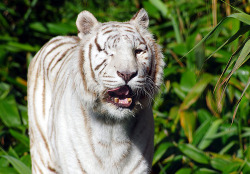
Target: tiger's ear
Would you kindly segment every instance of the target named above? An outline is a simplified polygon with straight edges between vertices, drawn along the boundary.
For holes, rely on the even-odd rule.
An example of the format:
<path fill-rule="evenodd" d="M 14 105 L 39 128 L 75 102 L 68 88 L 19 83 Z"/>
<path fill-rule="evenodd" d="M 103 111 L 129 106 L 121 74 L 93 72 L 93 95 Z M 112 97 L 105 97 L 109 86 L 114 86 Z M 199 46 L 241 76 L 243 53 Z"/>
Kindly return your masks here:
<path fill-rule="evenodd" d="M 139 25 L 138 24 L 144 28 L 146 28 L 144 29 L 148 28 L 149 22 L 149 18 L 147 13 L 146 10 L 144 10 L 143 8 L 139 10 L 133 17 L 130 21 L 134 23 L 135 25 Z"/>
<path fill-rule="evenodd" d="M 90 12 L 86 11 L 82 11 L 78 16 L 76 21 L 76 25 L 79 32 L 80 32 L 79 34 L 79 38 L 82 34 L 84 35 L 89 34 L 93 28 L 97 25 L 98 25 L 98 21 L 97 20 Z"/>

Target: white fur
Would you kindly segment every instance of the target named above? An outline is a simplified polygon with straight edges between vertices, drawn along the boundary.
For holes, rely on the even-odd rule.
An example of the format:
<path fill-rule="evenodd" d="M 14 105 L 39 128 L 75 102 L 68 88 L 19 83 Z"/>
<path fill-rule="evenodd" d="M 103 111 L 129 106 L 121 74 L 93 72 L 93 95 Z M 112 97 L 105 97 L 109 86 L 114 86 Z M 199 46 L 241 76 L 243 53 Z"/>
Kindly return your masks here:
<path fill-rule="evenodd" d="M 154 95 L 161 83 L 163 63 L 162 56 L 159 47 L 154 41 L 151 34 L 147 31 L 148 19 L 146 11 L 142 9 L 128 23 L 110 22 L 102 24 L 97 21 L 92 14 L 86 11 L 80 13 L 76 23 L 79 31 L 78 38 L 72 37 L 57 37 L 53 39 L 42 48 L 31 62 L 28 75 L 28 102 L 31 146 L 32 168 L 32 173 L 58 173 L 62 174 L 73 173 L 105 174 L 150 173 L 153 151 L 154 127 L 152 109 L 150 103 Z M 120 87 L 127 84 L 136 95 L 134 108 L 121 108 L 105 101 L 105 93 L 108 89 Z M 126 72 L 137 72 L 137 75 L 126 84 L 124 80 L 118 76 L 117 71 Z M 135 56 L 135 49 L 140 49 L 144 52 Z M 106 32 L 112 27 L 111 33 Z M 112 41 L 109 36 L 115 36 Z M 152 67 L 152 72 L 147 68 Z"/>

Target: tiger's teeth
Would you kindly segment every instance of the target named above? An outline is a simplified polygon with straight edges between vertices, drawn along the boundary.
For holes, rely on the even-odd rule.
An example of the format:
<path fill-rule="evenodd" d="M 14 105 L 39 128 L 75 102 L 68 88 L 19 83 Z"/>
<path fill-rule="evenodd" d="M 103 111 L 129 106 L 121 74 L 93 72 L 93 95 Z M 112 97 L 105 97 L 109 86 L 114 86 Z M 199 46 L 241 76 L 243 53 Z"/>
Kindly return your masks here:
<path fill-rule="evenodd" d="M 119 103 L 119 98 L 114 98 L 114 102 L 117 103 Z"/>
<path fill-rule="evenodd" d="M 132 101 L 132 99 L 131 98 L 127 98 L 128 103 L 131 103 Z"/>

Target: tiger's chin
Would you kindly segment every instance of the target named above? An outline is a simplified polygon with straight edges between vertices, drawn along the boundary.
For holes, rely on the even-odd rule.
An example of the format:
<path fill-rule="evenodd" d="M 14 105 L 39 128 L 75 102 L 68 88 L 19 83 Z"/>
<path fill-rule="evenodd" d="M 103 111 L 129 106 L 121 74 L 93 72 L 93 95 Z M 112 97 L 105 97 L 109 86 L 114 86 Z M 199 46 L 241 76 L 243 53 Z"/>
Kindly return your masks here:
<path fill-rule="evenodd" d="M 102 117 L 106 117 L 104 118 L 120 121 L 126 119 L 128 119 L 136 116 L 137 113 L 142 109 L 141 105 L 137 100 L 133 106 L 127 107 L 121 107 L 116 104 L 115 104 L 108 102 L 103 103 L 101 107 L 99 107 L 99 113 L 101 113 Z"/>

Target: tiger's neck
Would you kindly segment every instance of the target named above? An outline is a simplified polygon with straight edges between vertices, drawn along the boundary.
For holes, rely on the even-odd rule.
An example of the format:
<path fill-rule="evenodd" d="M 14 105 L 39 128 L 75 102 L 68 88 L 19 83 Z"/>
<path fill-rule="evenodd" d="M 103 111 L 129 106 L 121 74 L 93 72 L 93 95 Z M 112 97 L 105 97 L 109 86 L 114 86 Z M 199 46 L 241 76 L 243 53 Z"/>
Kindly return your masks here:
<path fill-rule="evenodd" d="M 91 117 L 89 122 L 91 127 L 92 127 L 91 133 L 93 138 L 93 146 L 95 150 L 95 153 L 99 155 L 101 159 L 109 159 L 108 162 L 109 164 L 110 162 L 114 165 L 120 165 L 123 161 L 125 164 L 126 160 L 123 160 L 130 155 L 131 148 L 133 141 L 132 135 L 134 130 L 133 127 L 134 127 L 136 123 L 136 119 L 135 118 L 117 122 L 111 121 L 105 121 L 98 119 L 95 117 Z M 107 166 L 107 162 L 105 165 L 105 161 L 101 160 L 104 165 Z"/>
<path fill-rule="evenodd" d="M 152 108 L 147 108 L 135 116 L 121 121 L 110 120 L 98 119 L 103 115 L 95 114 L 91 112 L 87 115 L 92 115 L 89 119 L 89 124 L 91 128 L 90 133 L 93 138 L 92 140 L 94 152 L 96 155 L 97 160 L 100 166 L 104 168 L 116 168 L 118 173 L 124 170 L 125 166 L 129 166 L 131 160 L 135 159 L 145 161 L 151 166 L 151 161 L 147 161 L 147 159 L 141 156 L 141 155 L 147 151 L 153 151 L 152 147 L 153 137 L 152 138 L 153 125 Z"/>

